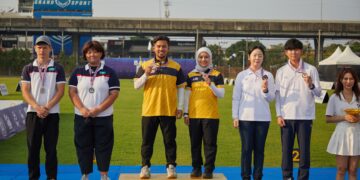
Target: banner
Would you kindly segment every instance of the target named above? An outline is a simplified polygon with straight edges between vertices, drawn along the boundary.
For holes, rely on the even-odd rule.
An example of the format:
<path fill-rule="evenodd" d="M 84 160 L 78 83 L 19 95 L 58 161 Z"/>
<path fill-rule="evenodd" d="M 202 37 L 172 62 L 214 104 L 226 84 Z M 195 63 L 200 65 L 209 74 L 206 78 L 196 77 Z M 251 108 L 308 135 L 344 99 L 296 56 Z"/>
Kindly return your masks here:
<path fill-rule="evenodd" d="M 25 123 L 27 104 L 23 103 L 17 105 L 8 107 L 3 109 L 0 109 L 0 140 L 8 139 L 17 133 L 24 130 L 26 126 Z M 7 100 L 6 102 L 2 101 L 7 104 Z"/>
<path fill-rule="evenodd" d="M 92 0 L 34 0 L 33 9 L 33 15 L 35 19 L 39 19 L 43 16 L 80 16 L 91 17 L 92 15 Z"/>
<path fill-rule="evenodd" d="M 91 13 L 92 9 L 92 0 L 34 0 L 34 12 L 37 11 L 90 11 Z"/>

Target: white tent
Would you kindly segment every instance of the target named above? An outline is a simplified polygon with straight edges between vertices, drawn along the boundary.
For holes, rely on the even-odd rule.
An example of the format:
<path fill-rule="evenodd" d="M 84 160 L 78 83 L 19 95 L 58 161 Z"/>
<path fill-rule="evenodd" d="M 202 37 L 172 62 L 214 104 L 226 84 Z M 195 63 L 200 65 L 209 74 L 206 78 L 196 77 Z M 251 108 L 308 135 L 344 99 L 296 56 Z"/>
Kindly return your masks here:
<path fill-rule="evenodd" d="M 360 65 L 360 57 L 355 54 L 348 45 L 347 45 L 345 49 L 341 54 L 336 57 L 331 61 L 329 61 L 325 64 L 320 64 L 319 62 L 319 65 Z M 334 54 L 336 52 L 335 50 Z"/>
<path fill-rule="evenodd" d="M 341 47 L 337 47 L 337 48 L 333 54 L 327 58 L 319 62 L 319 65 L 326 65 L 333 64 L 333 62 L 338 56 L 342 54 L 342 52 L 340 48 Z"/>
<path fill-rule="evenodd" d="M 355 54 L 348 45 L 345 49 L 340 55 L 335 56 L 329 60 L 326 60 L 333 56 L 337 50 L 328 58 L 319 63 L 319 72 L 320 80 L 323 81 L 334 82 L 336 79 L 337 74 L 342 68 L 347 67 L 352 67 L 356 72 L 360 72 L 360 57 Z M 359 77 L 360 73 L 358 73 Z"/>

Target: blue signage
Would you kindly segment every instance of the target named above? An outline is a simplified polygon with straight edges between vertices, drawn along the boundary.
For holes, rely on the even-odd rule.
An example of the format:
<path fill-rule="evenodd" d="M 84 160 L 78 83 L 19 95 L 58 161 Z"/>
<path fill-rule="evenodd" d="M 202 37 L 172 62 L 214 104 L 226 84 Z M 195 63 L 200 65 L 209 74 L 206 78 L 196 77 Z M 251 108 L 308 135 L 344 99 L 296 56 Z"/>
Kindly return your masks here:
<path fill-rule="evenodd" d="M 92 12 L 92 0 L 34 0 L 34 12 L 37 11 L 88 11 Z"/>

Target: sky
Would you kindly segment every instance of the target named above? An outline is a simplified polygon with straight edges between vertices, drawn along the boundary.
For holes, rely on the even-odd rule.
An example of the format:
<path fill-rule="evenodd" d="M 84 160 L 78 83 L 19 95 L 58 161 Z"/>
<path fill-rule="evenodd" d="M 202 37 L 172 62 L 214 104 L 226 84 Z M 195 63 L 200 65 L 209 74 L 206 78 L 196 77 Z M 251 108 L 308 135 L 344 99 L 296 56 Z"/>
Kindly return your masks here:
<path fill-rule="evenodd" d="M 360 0 L 169 0 L 171 4 L 169 8 L 170 12 L 170 18 L 204 18 L 227 19 L 264 19 L 287 20 L 355 20 L 360 21 Z M 163 18 L 165 13 L 164 2 L 166 0 L 93 0 L 94 16 L 113 17 L 136 17 Z"/>
<path fill-rule="evenodd" d="M 360 0 L 254 0 L 256 1 L 248 0 L 169 0 L 170 4 L 169 8 L 170 12 L 170 18 L 224 19 L 256 19 L 260 20 L 264 19 L 281 20 L 333 20 L 340 21 L 344 20 L 351 21 L 360 21 Z M 147 18 L 165 18 L 164 0 L 93 0 L 93 11 L 95 17 L 124 17 Z M 0 10 L 5 10 L 17 7 L 18 0 L 0 0 Z"/>
<path fill-rule="evenodd" d="M 210 19 L 238 19 L 271 20 L 308 20 L 341 21 L 360 21 L 360 0 L 169 0 L 170 4 L 169 8 L 170 14 L 170 18 Z M 93 16 L 97 17 L 128 18 L 165 18 L 165 13 L 164 0 L 93 0 Z M 18 0 L 0 0 L 0 10 L 8 10 L 12 8 L 17 9 Z M 223 46 L 227 46 L 238 39 L 217 38 L 212 40 Z M 273 42 L 275 40 L 269 40 Z"/>

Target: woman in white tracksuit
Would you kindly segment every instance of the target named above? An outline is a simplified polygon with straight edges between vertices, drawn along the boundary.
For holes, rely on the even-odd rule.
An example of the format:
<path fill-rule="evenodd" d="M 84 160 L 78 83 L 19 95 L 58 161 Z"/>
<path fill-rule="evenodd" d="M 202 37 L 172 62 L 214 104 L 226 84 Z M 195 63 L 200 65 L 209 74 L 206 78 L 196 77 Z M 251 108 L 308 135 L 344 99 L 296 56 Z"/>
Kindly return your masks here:
<path fill-rule="evenodd" d="M 233 90 L 232 111 L 233 125 L 235 128 L 239 128 L 242 146 L 241 159 L 241 173 L 242 179 L 251 179 L 251 173 L 255 180 L 260 180 L 263 176 L 262 172 L 263 168 L 264 154 L 264 148 L 269 126 L 271 119 L 271 115 L 269 106 L 269 102 L 273 100 L 275 96 L 275 88 L 273 75 L 261 67 L 265 56 L 265 52 L 262 46 L 255 46 L 249 51 L 248 56 L 250 64 L 249 68 L 239 73 L 235 81 L 235 85 Z M 253 174 L 251 170 L 252 154 L 254 151 L 254 167 Z"/>

